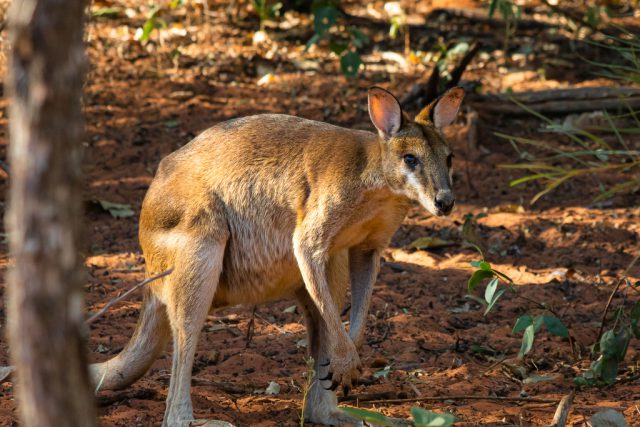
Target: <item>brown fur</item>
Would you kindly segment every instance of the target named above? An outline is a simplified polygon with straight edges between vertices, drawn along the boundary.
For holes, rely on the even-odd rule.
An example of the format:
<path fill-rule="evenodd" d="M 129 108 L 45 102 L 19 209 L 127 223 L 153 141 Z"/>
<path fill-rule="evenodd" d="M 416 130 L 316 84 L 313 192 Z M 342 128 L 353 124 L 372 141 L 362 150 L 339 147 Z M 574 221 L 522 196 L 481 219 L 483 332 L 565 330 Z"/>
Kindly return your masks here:
<path fill-rule="evenodd" d="M 296 295 L 307 320 L 311 355 L 315 358 L 318 378 L 312 386 L 305 414 L 312 421 L 329 425 L 354 421 L 337 409 L 335 391 L 324 389 L 342 385 L 347 390 L 358 376 L 360 364 L 356 348 L 361 344 L 370 297 L 379 267 L 380 254 L 407 213 L 410 199 L 418 200 L 438 215 L 432 200 L 444 191 L 450 193 L 450 172 L 445 160 L 451 151 L 431 121 L 414 122 L 403 116 L 394 97 L 377 87 L 370 91 L 370 109 L 374 109 L 376 126 L 384 120 L 396 120 L 392 135 L 377 135 L 284 115 L 267 114 L 236 119 L 214 126 L 162 161 L 142 205 L 139 236 L 149 276 L 173 267 L 174 273 L 152 284 L 146 294 L 140 321 L 130 343 L 115 359 L 92 367 L 94 381 L 104 389 L 124 387 L 143 375 L 169 338 L 173 337 L 174 356 L 164 426 L 186 426 L 193 418 L 190 396 L 191 369 L 199 332 L 210 309 L 240 304 L 257 304 Z M 352 293 L 351 326 L 347 335 L 340 318 L 340 309 L 349 285 Z M 418 158 L 421 165 L 410 171 L 402 157 L 409 152 Z"/>

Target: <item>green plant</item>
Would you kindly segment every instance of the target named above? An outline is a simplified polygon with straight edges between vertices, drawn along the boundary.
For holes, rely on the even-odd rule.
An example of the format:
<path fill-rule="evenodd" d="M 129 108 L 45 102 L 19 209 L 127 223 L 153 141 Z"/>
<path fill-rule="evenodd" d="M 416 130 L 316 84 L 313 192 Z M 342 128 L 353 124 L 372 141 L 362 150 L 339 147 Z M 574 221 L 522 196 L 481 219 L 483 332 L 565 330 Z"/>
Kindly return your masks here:
<path fill-rule="evenodd" d="M 489 281 L 485 289 L 484 299 L 474 298 L 486 307 L 484 314 L 486 316 L 494 306 L 498 300 L 505 292 L 508 289 L 518 296 L 536 304 L 542 309 L 542 313 L 534 316 L 527 314 L 521 316 L 517 319 L 512 332 L 517 333 L 523 332 L 522 342 L 518 357 L 522 358 L 529 353 L 533 346 L 535 335 L 543 325 L 546 327 L 547 331 L 553 335 L 566 338 L 571 338 L 568 329 L 558 317 L 546 304 L 531 300 L 518 294 L 518 291 L 514 284 L 513 280 L 505 274 L 493 268 L 489 263 L 484 260 L 470 262 L 476 269 L 468 281 L 467 290 L 471 295 L 476 287 L 482 282 L 488 279 Z M 502 289 L 497 289 L 501 282 L 508 287 Z"/>
<path fill-rule="evenodd" d="M 594 74 L 614 80 L 618 80 L 623 82 L 640 83 L 640 35 L 622 29 L 624 37 L 608 36 L 602 41 L 597 41 L 587 40 L 586 42 L 593 46 L 615 54 L 617 62 L 604 62 L 592 60 L 583 56 L 581 59 L 597 68 Z"/>
<path fill-rule="evenodd" d="M 556 336 L 567 338 L 569 337 L 569 331 L 562 321 L 552 314 L 547 312 L 545 314 L 541 314 L 534 317 L 528 314 L 521 316 L 517 319 L 512 331 L 514 333 L 518 333 L 523 332 L 522 344 L 517 357 L 522 358 L 532 349 L 536 334 L 542 325 L 546 327 L 548 332 Z"/>
<path fill-rule="evenodd" d="M 157 5 L 151 6 L 151 8 L 146 21 L 140 29 L 139 27 L 135 38 L 142 43 L 147 43 L 154 29 L 159 29 L 166 28 L 167 26 L 166 22 L 160 17 L 164 11 L 164 9 Z M 183 4 L 185 0 L 172 0 L 168 5 L 168 9 L 175 9 Z"/>
<path fill-rule="evenodd" d="M 622 277 L 618 281 L 613 290 L 606 305 L 602 318 L 601 326 L 598 334 L 598 338 L 592 348 L 592 355 L 595 359 L 591 364 L 588 370 L 573 380 L 577 386 L 602 386 L 611 384 L 616 381 L 619 364 L 623 362 L 632 337 L 640 340 L 640 329 L 638 325 L 640 321 L 640 301 L 636 301 L 630 311 L 625 310 L 624 303 L 616 308 L 614 313 L 614 323 L 611 328 L 603 333 L 606 317 L 613 298 L 622 283 L 626 282 L 629 287 L 633 287 L 626 276 L 640 258 L 638 254 L 630 263 Z M 634 289 L 640 284 L 636 283 Z"/>
<path fill-rule="evenodd" d="M 624 359 L 632 336 L 632 332 L 630 326 L 624 326 L 606 331 L 596 345 L 599 355 L 597 359 L 591 363 L 589 369 L 580 376 L 574 379 L 574 383 L 579 386 L 600 386 L 612 384 L 616 381 L 619 365 Z M 640 336 L 636 334 L 636 338 L 640 338 Z M 637 326 L 637 316 L 635 321 Z"/>
<path fill-rule="evenodd" d="M 491 0 L 489 4 L 489 12 L 488 12 L 490 19 L 497 10 L 502 17 L 505 23 L 505 28 L 503 40 L 503 49 L 506 57 L 507 52 L 511 38 L 514 36 L 517 30 L 517 23 L 521 16 L 522 10 L 520 6 L 515 4 L 512 0 Z"/>
<path fill-rule="evenodd" d="M 411 413 L 413 425 L 417 427 L 451 427 L 456 421 L 455 415 L 447 413 L 438 413 L 429 411 L 415 406 L 411 408 Z M 397 425 L 397 421 L 378 412 L 358 408 L 344 407 L 340 409 L 353 417 L 371 424 L 383 426 L 393 426 Z"/>
<path fill-rule="evenodd" d="M 409 55 L 410 51 L 410 37 L 409 28 L 407 24 L 407 18 L 405 13 L 401 6 L 400 2 L 387 2 L 384 6 L 385 11 L 389 17 L 390 23 L 389 35 L 391 39 L 395 39 L 399 33 L 403 33 L 405 45 L 404 51 L 405 55 Z"/>
<path fill-rule="evenodd" d="M 632 338 L 640 339 L 640 301 L 636 301 L 631 310 L 625 310 L 624 303 L 615 309 L 614 323 L 612 327 L 603 333 L 606 316 L 613 298 L 622 282 L 626 281 L 628 286 L 632 286 L 627 279 L 627 274 L 640 258 L 639 254 L 631 262 L 611 293 L 603 314 L 601 326 L 596 342 L 592 347 L 592 355 L 595 359 L 584 373 L 573 380 L 577 386 L 602 386 L 611 384 L 616 381 L 619 366 L 623 361 Z M 532 350 L 536 335 L 543 325 L 551 335 L 568 339 L 573 352 L 574 347 L 573 339 L 569 330 L 554 310 L 548 305 L 520 295 L 514 285 L 513 280 L 503 273 L 494 269 L 489 263 L 484 260 L 470 262 L 472 266 L 476 268 L 468 281 L 468 292 L 472 293 L 481 282 L 489 280 L 485 290 L 484 299 L 473 297 L 478 301 L 486 306 L 484 316 L 488 314 L 505 290 L 503 289 L 496 291 L 500 282 L 504 283 L 517 296 L 537 305 L 541 311 L 538 315 L 526 314 L 522 315 L 516 320 L 512 332 L 523 334 L 521 346 L 518 354 L 518 358 L 523 358 Z M 635 289 L 640 285 L 636 282 Z"/>
<path fill-rule="evenodd" d="M 490 311 L 498 300 L 504 293 L 506 289 L 510 289 L 515 292 L 512 279 L 500 271 L 493 269 L 489 263 L 483 260 L 473 261 L 470 264 L 477 269 L 472 275 L 468 281 L 467 288 L 469 293 L 472 294 L 477 286 L 486 279 L 490 279 L 485 289 L 484 299 L 476 299 L 486 307 L 484 313 L 485 317 Z M 508 286 L 507 288 L 498 290 L 498 286 L 501 281 Z"/>
<path fill-rule="evenodd" d="M 330 0 L 314 0 L 312 7 L 312 11 L 314 19 L 314 34 L 307 43 L 306 48 L 307 49 L 323 40 L 328 40 L 330 50 L 340 58 L 340 64 L 342 73 L 348 77 L 353 77 L 357 76 L 359 69 L 362 64 L 362 60 L 358 50 L 369 42 L 368 37 L 355 26 L 346 26 L 344 31 L 331 31 L 337 24 L 338 20 L 343 14 L 338 8 L 339 2 Z"/>
<path fill-rule="evenodd" d="M 567 181 L 580 176 L 597 176 L 601 173 L 614 172 L 624 176 L 621 181 L 607 188 L 603 183 L 599 184 L 600 192 L 594 199 L 594 203 L 610 198 L 619 193 L 631 192 L 640 187 L 640 151 L 632 148 L 631 137 L 640 134 L 640 111 L 632 109 L 623 97 L 619 104 L 629 112 L 614 115 L 605 110 L 598 113 L 599 123 L 586 129 L 582 126 L 576 126 L 568 119 L 562 124 L 558 124 L 548 117 L 535 111 L 512 97 L 512 101 L 521 108 L 544 122 L 549 134 L 567 137 L 570 143 L 569 147 L 561 148 L 556 143 L 497 133 L 498 137 L 508 140 L 525 163 L 500 165 L 501 168 L 519 169 L 529 171 L 528 175 L 511 181 L 510 185 L 515 186 L 531 181 L 541 182 L 544 188 L 531 199 L 532 204 Z M 628 33 L 628 39 L 608 36 L 605 43 L 589 42 L 596 46 L 609 49 L 620 59 L 607 64 L 586 59 L 584 60 L 598 68 L 595 74 L 623 82 L 640 83 L 640 59 L 637 54 L 640 49 L 640 35 Z M 522 147 L 534 147 L 539 153 L 531 153 Z"/>
<path fill-rule="evenodd" d="M 281 2 L 278 2 L 273 4 L 269 4 L 268 0 L 252 0 L 252 4 L 260 20 L 260 29 L 263 30 L 265 21 L 272 20 L 278 17 L 280 13 L 280 10 L 283 6 Z"/>

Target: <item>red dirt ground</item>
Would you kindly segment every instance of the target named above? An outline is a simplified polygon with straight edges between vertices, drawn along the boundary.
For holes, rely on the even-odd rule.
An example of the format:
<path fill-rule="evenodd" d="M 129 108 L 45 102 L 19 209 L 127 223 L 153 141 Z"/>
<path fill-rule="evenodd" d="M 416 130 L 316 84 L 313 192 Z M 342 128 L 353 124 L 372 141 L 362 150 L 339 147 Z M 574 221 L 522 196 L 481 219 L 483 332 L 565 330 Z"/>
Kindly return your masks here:
<path fill-rule="evenodd" d="M 351 392 L 362 400 L 348 403 L 406 418 L 412 405 L 456 414 L 462 426 L 491 425 L 540 426 L 550 423 L 558 400 L 573 389 L 572 379 L 589 366 L 589 347 L 596 337 L 605 303 L 615 283 L 638 250 L 640 231 L 638 193 L 620 197 L 598 207 L 589 202 L 598 191 L 595 179 L 579 179 L 562 187 L 532 207 L 527 203 L 540 188 L 534 184 L 512 188 L 507 184 L 519 173 L 494 166 L 517 161 L 517 156 L 509 144 L 493 135 L 493 131 L 540 137 L 536 120 L 486 116 L 480 111 L 479 135 L 473 142 L 464 118 L 447 130 L 455 154 L 457 209 L 446 219 L 433 218 L 415 206 L 387 249 L 372 301 L 366 341 L 360 355 L 365 366 L 363 384 Z M 183 8 L 165 16 L 169 25 L 144 48 L 132 38 L 148 12 L 127 1 L 94 1 L 91 11 L 108 5 L 130 10 L 131 17 L 93 18 L 87 28 L 90 69 L 85 87 L 87 214 L 87 310 L 93 312 L 143 278 L 144 262 L 137 241 L 137 213 L 159 160 L 207 127 L 229 118 L 261 112 L 280 112 L 371 130 L 366 111 L 366 87 L 378 83 L 401 95 L 429 69 L 421 64 L 402 71 L 396 63 L 381 61 L 379 52 L 368 52 L 367 67 L 358 80 L 346 80 L 339 72 L 336 59 L 320 48 L 304 54 L 302 44 L 276 29 L 266 45 L 252 46 L 251 35 L 259 26 L 245 2 L 237 10 L 213 1 L 208 27 L 202 23 L 201 9 Z M 300 313 L 287 310 L 292 300 L 256 308 L 254 338 L 247 344 L 251 307 L 230 308 L 211 315 L 201 335 L 194 371 L 193 403 L 196 417 L 226 420 L 241 426 L 298 425 L 305 371 L 304 325 Z M 485 247 L 487 260 L 514 280 L 521 296 L 553 306 L 571 331 L 576 344 L 574 354 L 568 341 L 539 332 L 532 353 L 521 363 L 516 358 L 522 336 L 510 332 L 518 315 L 541 312 L 534 303 L 507 293 L 487 317 L 482 306 L 467 296 L 466 283 L 472 271 L 469 262 L 480 258 L 474 250 L 463 246 L 462 225 L 465 213 L 486 214 L 474 229 L 477 239 Z M 153 426 L 162 422 L 172 352 L 169 347 L 144 378 L 126 391 L 99 393 L 100 421 L 105 426 Z M 465 78 L 480 80 L 486 91 L 537 89 L 604 83 L 588 79 L 580 68 L 555 69 L 549 64 L 546 76 L 498 66 L 501 43 L 494 42 L 495 48 L 473 61 Z M 620 382 L 612 387 L 577 391 L 568 425 L 582 426 L 596 410 L 607 407 L 623 412 L 630 426 L 640 425 L 639 350 L 635 340 L 620 370 Z M 89 346 L 92 361 L 103 361 L 118 353 L 129 339 L 138 318 L 139 295 L 116 306 L 90 327 Z M 475 1 L 425 2 L 404 2 L 416 23 L 433 7 L 482 7 Z M 16 411 L 11 382 L 0 388 L 0 425 L 16 425 Z M 432 251 L 412 250 L 407 245 L 425 235 L 453 241 L 455 245 Z M 136 215 L 115 219 L 96 205 L 97 199 L 131 205 Z M 0 158 L 7 158 L 7 98 L 0 99 Z M 381 49 L 401 52 L 401 40 L 388 45 L 385 28 L 369 36 Z M 623 285 L 613 301 L 614 306 L 639 300 L 637 293 Z M 529 374 L 554 376 L 552 380 L 526 384 L 514 372 L 523 367 Z M 526 396 L 554 402 L 503 401 L 491 398 Z M 445 25 L 441 38 L 458 35 L 464 28 Z M 9 261 L 5 242 L 0 245 L 0 264 L 5 271 Z M 278 395 L 263 394 L 271 380 L 281 385 Z M 7 363 L 9 350 L 4 340 L 0 345 L 0 362 Z M 265 86 L 256 84 L 267 69 L 275 77 Z M 412 34 L 419 46 L 433 42 L 428 35 Z M 310 34 L 310 22 L 303 17 L 297 33 Z M 390 365 L 388 379 L 372 375 Z M 639 266 L 629 273 L 633 283 L 640 277 Z M 429 396 L 453 398 L 438 401 L 417 401 Z M 383 402 L 396 398 L 417 399 L 403 403 Z M 490 398 L 476 400 L 455 398 L 462 395 Z M 6 173 L 0 183 L 4 194 L 8 184 Z M 381 403 L 368 402 L 375 393 Z M 371 5 L 381 12 L 381 1 Z M 618 177 L 604 176 L 606 183 Z"/>

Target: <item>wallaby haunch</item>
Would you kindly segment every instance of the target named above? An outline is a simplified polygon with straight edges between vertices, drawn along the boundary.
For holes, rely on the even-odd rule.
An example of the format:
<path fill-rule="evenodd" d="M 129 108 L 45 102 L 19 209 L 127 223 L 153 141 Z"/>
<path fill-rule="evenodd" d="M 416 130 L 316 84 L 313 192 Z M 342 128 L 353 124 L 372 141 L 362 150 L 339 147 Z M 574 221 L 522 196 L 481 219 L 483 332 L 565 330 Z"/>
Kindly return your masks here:
<path fill-rule="evenodd" d="M 308 394 L 305 417 L 310 421 L 327 425 L 356 422 L 338 409 L 335 389 L 341 385 L 346 393 L 358 376 L 361 363 L 356 349 L 362 344 L 366 316 L 381 254 L 415 199 L 434 215 L 447 215 L 455 204 L 451 184 L 451 151 L 440 131 L 455 119 L 465 91 L 457 87 L 450 90 L 411 120 L 401 109 L 397 100 L 386 90 L 375 87 L 369 90 L 369 115 L 379 134 L 349 129 L 286 115 L 266 114 L 230 120 L 210 128 L 183 147 L 162 160 L 142 205 L 139 236 L 146 262 L 147 277 L 174 267 L 173 273 L 147 286 L 140 319 L 130 342 L 113 360 L 91 366 L 92 380 L 103 389 L 125 388 L 143 375 L 164 348 L 169 338 L 173 337 L 173 362 L 163 426 L 188 426 L 193 419 L 190 391 L 192 365 L 199 335 L 209 310 L 240 304 L 254 305 L 295 295 L 306 317 L 310 355 L 315 359 L 317 376 Z M 339 315 L 349 285 L 351 292 L 350 328 L 347 334 Z"/>

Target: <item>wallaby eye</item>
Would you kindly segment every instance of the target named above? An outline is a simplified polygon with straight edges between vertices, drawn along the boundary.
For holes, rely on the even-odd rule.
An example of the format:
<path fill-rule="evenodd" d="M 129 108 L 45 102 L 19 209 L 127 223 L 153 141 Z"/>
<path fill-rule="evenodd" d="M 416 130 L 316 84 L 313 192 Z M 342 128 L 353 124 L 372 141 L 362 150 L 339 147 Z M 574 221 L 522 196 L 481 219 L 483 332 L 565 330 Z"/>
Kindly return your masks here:
<path fill-rule="evenodd" d="M 452 164 L 453 154 L 449 154 L 447 157 L 446 162 L 448 168 L 451 168 Z"/>
<path fill-rule="evenodd" d="M 414 155 L 410 154 L 405 154 L 403 158 L 406 165 L 410 167 L 411 169 L 415 168 L 418 162 L 417 158 Z"/>

